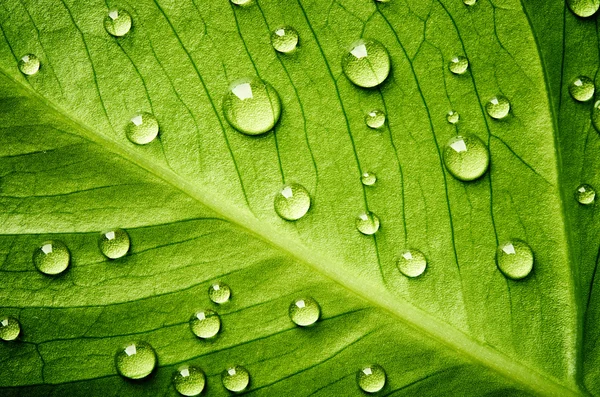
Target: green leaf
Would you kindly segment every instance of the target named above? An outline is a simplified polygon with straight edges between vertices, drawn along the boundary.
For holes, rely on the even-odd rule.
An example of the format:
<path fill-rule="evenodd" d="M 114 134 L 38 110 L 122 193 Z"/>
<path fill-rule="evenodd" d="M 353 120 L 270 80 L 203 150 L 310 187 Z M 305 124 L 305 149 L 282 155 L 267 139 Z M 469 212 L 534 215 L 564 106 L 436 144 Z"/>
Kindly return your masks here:
<path fill-rule="evenodd" d="M 384 389 L 376 395 L 600 395 L 598 351 L 600 304 L 594 284 L 599 250 L 594 206 L 581 206 L 572 197 L 581 182 L 599 187 L 595 149 L 600 142 L 589 119 L 593 102 L 579 103 L 570 98 L 567 86 L 578 74 L 596 78 L 598 51 L 597 18 L 579 19 L 561 2 L 481 0 L 471 7 L 458 0 L 368 1 L 255 0 L 244 7 L 222 0 L 107 2 L 92 0 L 5 0 L 0 3 L 0 315 L 18 318 L 22 329 L 19 339 L 0 343 L 0 394 L 10 396 L 135 396 L 178 395 L 170 380 L 180 364 L 196 365 L 206 373 L 206 395 L 227 395 L 220 374 L 232 365 L 243 365 L 252 376 L 246 394 L 260 396 L 361 396 L 356 373 L 367 365 L 380 364 L 388 375 Z M 228 124 L 220 105 L 229 84 L 243 77 L 258 77 L 272 85 L 282 102 L 282 115 L 273 132 L 254 137 L 241 134 Z M 388 49 L 392 66 L 390 76 L 379 87 L 365 90 L 352 84 L 342 72 L 342 58 L 358 38 L 375 38 Z M 492 164 L 485 176 L 472 182 L 456 180 L 444 167 L 442 149 L 452 136 L 467 133 L 479 137 L 489 149 Z M 146 380 L 130 381 L 117 374 L 115 352 L 131 341 L 146 341 L 157 351 L 158 367 Z M 522 280 L 509 280 L 497 269 L 495 257 L 498 245 L 512 239 L 522 239 L 534 250 L 534 272 Z M 282 220 L 274 210 L 274 195 L 287 183 L 299 183 L 310 192 L 312 203 L 307 215 L 294 222 Z M 69 269 L 57 276 L 43 275 L 33 266 L 32 252 L 47 240 L 62 240 L 72 253 Z M 127 140 L 127 125 L 140 111 L 154 114 L 160 126 L 159 138 L 145 146 Z M 99 233 L 116 228 L 126 229 L 131 241 L 129 254 L 110 261 L 98 249 Z M 200 340 L 191 331 L 187 320 L 201 308 L 219 312 L 223 327 L 214 339 Z M 299 297 L 313 297 L 321 307 L 321 319 L 311 327 L 298 327 L 289 319 L 288 308 Z M 420 277 L 406 278 L 395 265 L 401 251 L 418 248 L 427 257 L 427 269 Z M 270 34 L 281 25 L 293 26 L 299 33 L 299 49 L 286 55 L 274 51 Z M 103 25 L 109 11 L 116 7 L 132 14 L 132 29 L 122 37 L 109 36 Z M 378 215 L 382 228 L 370 237 L 357 232 L 354 218 L 367 210 Z M 498 121 L 486 114 L 486 103 L 499 94 L 511 103 L 510 116 Z M 231 301 L 221 305 L 210 302 L 207 291 L 216 280 L 231 286 Z M 33 75 L 23 75 L 17 65 L 26 53 L 38 56 L 42 68 Z M 386 124 L 376 131 L 365 125 L 365 115 L 376 108 L 387 114 Z M 470 68 L 463 76 L 451 73 L 447 64 L 457 55 L 468 57 Z M 360 183 L 365 170 L 378 175 L 373 187 Z M 459 124 L 449 124 L 445 116 L 451 109 L 460 112 Z"/>

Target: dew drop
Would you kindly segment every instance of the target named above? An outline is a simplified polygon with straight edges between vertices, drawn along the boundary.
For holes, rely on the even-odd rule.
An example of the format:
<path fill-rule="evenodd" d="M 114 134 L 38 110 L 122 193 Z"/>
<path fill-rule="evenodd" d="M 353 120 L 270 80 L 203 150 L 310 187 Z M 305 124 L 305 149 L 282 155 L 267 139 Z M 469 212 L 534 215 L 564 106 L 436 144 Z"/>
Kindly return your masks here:
<path fill-rule="evenodd" d="M 460 116 L 458 112 L 454 111 L 449 111 L 446 116 L 448 123 L 452 124 L 456 124 L 459 122 L 460 118 Z"/>
<path fill-rule="evenodd" d="M 380 225 L 380 221 L 378 217 L 372 212 L 368 211 L 357 216 L 355 223 L 357 230 L 361 233 L 367 235 L 372 235 L 376 233 L 379 229 Z"/>
<path fill-rule="evenodd" d="M 463 0 L 463 3 L 468 6 L 472 6 L 476 4 L 477 2 L 477 0 Z"/>
<path fill-rule="evenodd" d="M 459 75 L 460 75 L 464 74 L 467 70 L 469 66 L 469 62 L 467 58 L 463 56 L 454 56 L 450 61 L 448 65 L 449 70 L 454 74 Z"/>
<path fill-rule="evenodd" d="M 132 24 L 132 19 L 131 15 L 127 11 L 119 9 L 111 9 L 104 20 L 104 26 L 107 32 L 111 35 L 117 37 L 121 37 L 125 35 L 130 31 Z"/>
<path fill-rule="evenodd" d="M 250 382 L 250 374 L 243 366 L 235 365 L 223 371 L 221 377 L 223 386 L 228 390 L 234 392 L 241 392 L 247 389 Z"/>
<path fill-rule="evenodd" d="M 367 126 L 373 129 L 378 129 L 382 127 L 385 123 L 386 119 L 386 116 L 382 111 L 378 110 L 372 110 L 365 115 L 365 122 Z"/>
<path fill-rule="evenodd" d="M 120 229 L 115 229 L 101 234 L 98 244 L 101 251 L 107 258 L 112 259 L 120 258 L 126 255 L 130 247 L 130 241 L 128 233 L 124 230 Z"/>
<path fill-rule="evenodd" d="M 445 146 L 443 153 L 443 157 L 444 163 L 449 172 L 456 178 L 463 181 L 472 181 L 482 176 L 487 170 L 489 166 L 489 152 L 482 140 L 472 134 L 464 134 L 466 135 L 452 137 Z"/>
<path fill-rule="evenodd" d="M 592 110 L 592 116 L 591 114 L 592 123 L 598 132 L 600 132 L 600 100 L 599 100 L 595 102 L 595 103 Z"/>
<path fill-rule="evenodd" d="M 274 201 L 274 208 L 277 214 L 282 218 L 286 220 L 293 221 L 300 219 L 308 212 L 311 202 L 310 196 L 307 190 L 300 184 L 293 183 L 284 186 L 281 191 L 276 194 Z"/>
<path fill-rule="evenodd" d="M 172 380 L 174 386 L 178 393 L 184 396 L 197 396 L 204 390 L 206 381 L 204 372 L 199 367 L 185 365 L 179 368 L 174 374 Z"/>
<path fill-rule="evenodd" d="M 356 377 L 358 385 L 362 390 L 368 393 L 374 393 L 378 392 L 384 388 L 386 381 L 386 375 L 384 369 L 379 365 L 375 364 L 363 368 L 357 372 L 357 377 Z"/>
<path fill-rule="evenodd" d="M 362 184 L 366 186 L 371 186 L 375 184 L 377 180 L 377 177 L 375 173 L 366 171 L 362 174 L 361 179 Z"/>
<path fill-rule="evenodd" d="M 293 27 L 289 26 L 281 26 L 273 31 L 271 37 L 271 41 L 273 46 L 275 50 L 281 53 L 289 53 L 294 51 L 297 47 L 299 39 L 299 34 Z"/>
<path fill-rule="evenodd" d="M 595 90 L 595 86 L 593 80 L 586 76 L 579 76 L 571 83 L 569 87 L 569 91 L 572 97 L 576 100 L 580 102 L 585 102 L 589 100 L 593 97 Z"/>
<path fill-rule="evenodd" d="M 218 282 L 213 284 L 209 287 L 208 292 L 209 299 L 213 302 L 217 304 L 223 304 L 229 301 L 231 295 L 231 291 L 230 287 L 226 284 L 221 282 Z"/>
<path fill-rule="evenodd" d="M 366 88 L 374 87 L 382 83 L 388 77 L 390 69 L 390 59 L 387 50 L 382 44 L 375 40 L 369 39 L 360 39 L 352 44 L 351 48 L 342 60 L 342 67 L 345 74 L 350 81 L 358 86 Z"/>
<path fill-rule="evenodd" d="M 575 192 L 575 197 L 577 201 L 581 204 L 586 205 L 592 204 L 594 202 L 596 193 L 593 187 L 587 184 L 582 184 L 578 186 Z"/>
<path fill-rule="evenodd" d="M 199 311 L 193 314 L 189 322 L 191 331 L 198 337 L 204 339 L 212 338 L 219 333 L 221 326 L 221 321 L 219 316 L 214 310 L 206 309 L 208 310 Z"/>
<path fill-rule="evenodd" d="M 391 1 L 392 0 L 375 0 L 375 2 L 382 3 L 387 3 Z"/>
<path fill-rule="evenodd" d="M 532 271 L 534 259 L 532 250 L 525 242 L 518 240 L 512 240 L 499 246 L 496 253 L 496 260 L 499 270 L 507 277 L 514 280 L 520 280 L 527 276 Z"/>
<path fill-rule="evenodd" d="M 485 107 L 487 112 L 489 116 L 497 120 L 505 118 L 510 112 L 510 104 L 509 100 L 505 97 L 499 95 L 489 100 Z"/>
<path fill-rule="evenodd" d="M 159 125 L 157 119 L 152 113 L 142 112 L 131 119 L 127 128 L 127 137 L 133 144 L 144 145 L 150 143 L 157 137 L 159 130 Z"/>
<path fill-rule="evenodd" d="M 26 54 L 19 60 L 18 65 L 19 69 L 23 74 L 28 75 L 34 75 L 39 71 L 40 67 L 40 60 L 36 55 L 32 54 Z"/>
<path fill-rule="evenodd" d="M 48 275 L 55 275 L 60 273 L 67 269 L 70 261 L 70 254 L 66 245 L 63 242 L 56 240 L 44 242 L 38 249 L 36 249 L 33 255 L 33 262 L 37 269 L 41 272 Z"/>
<path fill-rule="evenodd" d="M 251 4 L 252 2 L 252 0 L 230 0 L 232 4 L 240 6 L 246 6 Z"/>
<path fill-rule="evenodd" d="M 151 345 L 142 341 L 128 343 L 122 348 L 118 350 L 115 356 L 115 363 L 118 373 L 123 376 L 130 379 L 140 379 L 149 375 L 155 368 L 157 360 L 155 352 Z"/>
<path fill-rule="evenodd" d="M 427 265 L 427 261 L 425 255 L 420 251 L 415 249 L 411 249 L 403 252 L 399 257 L 397 261 L 397 266 L 401 273 L 408 277 L 412 278 L 417 277 L 424 273 L 426 269 Z"/>
<path fill-rule="evenodd" d="M 13 341 L 19 336 L 21 329 L 19 321 L 16 318 L 9 316 L 3 317 L 0 321 L 0 339 L 7 341 Z"/>
<path fill-rule="evenodd" d="M 581 17 L 589 17 L 593 15 L 597 12 L 600 7 L 600 0 L 566 0 L 572 12 Z"/>
<path fill-rule="evenodd" d="M 303 327 L 313 325 L 320 317 L 321 309 L 317 301 L 310 297 L 305 297 L 303 298 L 297 299 L 292 302 L 289 307 L 289 316 L 292 322 L 299 326 Z"/>

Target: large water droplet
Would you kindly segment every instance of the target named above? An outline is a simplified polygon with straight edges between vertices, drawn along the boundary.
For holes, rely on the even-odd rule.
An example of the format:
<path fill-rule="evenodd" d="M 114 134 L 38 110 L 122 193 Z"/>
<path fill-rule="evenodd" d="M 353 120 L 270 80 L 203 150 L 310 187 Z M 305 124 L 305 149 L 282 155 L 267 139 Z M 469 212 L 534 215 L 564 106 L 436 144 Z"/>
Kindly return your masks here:
<path fill-rule="evenodd" d="M 364 172 L 361 176 L 361 182 L 366 186 L 371 186 L 375 184 L 377 180 L 377 177 L 375 173 L 366 171 L 368 172 Z"/>
<path fill-rule="evenodd" d="M 367 88 L 374 87 L 382 83 L 388 77 L 390 69 L 390 59 L 387 50 L 382 44 L 375 40 L 369 39 L 362 39 L 352 43 L 350 51 L 342 58 L 342 67 L 345 74 L 350 81 L 358 86 Z"/>
<path fill-rule="evenodd" d="M 575 192 L 575 197 L 577 201 L 581 204 L 586 205 L 592 204 L 594 202 L 596 193 L 593 187 L 587 184 L 582 184 L 578 186 Z"/>
<path fill-rule="evenodd" d="M 512 240 L 499 246 L 496 253 L 496 260 L 498 268 L 505 276 L 514 280 L 524 279 L 530 273 L 533 267 L 534 259 L 532 250 L 525 242 L 518 240 Z"/>
<path fill-rule="evenodd" d="M 272 86 L 258 78 L 244 78 L 233 83 L 225 95 L 222 106 L 225 117 L 231 126 L 240 132 L 249 135 L 259 135 L 270 131 L 275 125 L 280 118 L 281 110 L 281 104 L 278 94 Z"/>
<path fill-rule="evenodd" d="M 185 365 L 179 368 L 173 375 L 173 384 L 175 388 L 181 395 L 188 396 L 198 396 L 204 389 L 206 381 L 204 372 L 199 367 Z"/>
<path fill-rule="evenodd" d="M 377 129 L 382 127 L 385 123 L 386 119 L 386 116 L 382 111 L 378 110 L 373 110 L 371 111 L 365 115 L 365 122 L 367 126 L 373 129 Z"/>
<path fill-rule="evenodd" d="M 299 39 L 299 34 L 293 27 L 289 26 L 281 26 L 273 31 L 271 37 L 271 41 L 273 46 L 275 50 L 281 53 L 289 53 L 295 50 L 297 47 Z"/>
<path fill-rule="evenodd" d="M 449 172 L 458 179 L 464 181 L 472 181 L 482 176 L 487 170 L 490 162 L 488 149 L 482 141 L 476 136 L 470 134 L 466 134 L 461 136 L 456 136 L 450 139 L 444 148 L 443 155 L 444 163 Z"/>
<path fill-rule="evenodd" d="M 399 257 L 397 261 L 397 266 L 400 271 L 406 276 L 412 278 L 420 276 L 426 270 L 427 262 L 425 255 L 421 251 L 414 249 L 403 251 Z"/>
<path fill-rule="evenodd" d="M 127 138 L 133 143 L 141 145 L 147 144 L 153 141 L 157 137 L 159 130 L 159 125 L 155 116 L 150 113 L 142 112 L 131 119 L 131 120 L 127 128 Z"/>
<path fill-rule="evenodd" d="M 380 225 L 380 221 L 378 217 L 372 212 L 368 211 L 357 216 L 355 223 L 357 230 L 361 233 L 367 235 L 372 235 L 376 233 L 379 229 Z"/>
<path fill-rule="evenodd" d="M 368 393 L 375 393 L 383 389 L 385 385 L 386 381 L 386 375 L 384 369 L 379 365 L 375 364 L 363 368 L 357 372 L 357 382 L 360 388 L 364 391 Z"/>
<path fill-rule="evenodd" d="M 454 56 L 450 61 L 448 65 L 449 70 L 454 74 L 459 75 L 460 75 L 464 74 L 467 70 L 469 66 L 469 62 L 467 58 L 463 56 Z"/>
<path fill-rule="evenodd" d="M 154 370 L 157 361 L 155 352 L 151 345 L 142 341 L 128 343 L 122 348 L 118 350 L 115 356 L 115 362 L 116 368 L 120 375 L 130 379 L 140 379 L 146 377 Z"/>
<path fill-rule="evenodd" d="M 38 249 L 36 249 L 33 255 L 33 262 L 37 269 L 41 272 L 48 275 L 55 275 L 60 273 L 67 269 L 70 261 L 70 254 L 66 245 L 63 242 L 56 240 L 44 242 Z"/>
<path fill-rule="evenodd" d="M 231 295 L 231 291 L 230 287 L 226 284 L 221 282 L 218 282 L 213 284 L 209 287 L 208 292 L 209 299 L 213 302 L 217 304 L 223 304 L 229 301 Z"/>
<path fill-rule="evenodd" d="M 581 17 L 589 17 L 596 13 L 600 7 L 600 0 L 566 0 L 572 12 Z"/>
<path fill-rule="evenodd" d="M 19 321 L 16 318 L 9 316 L 5 317 L 0 317 L 0 339 L 7 341 L 13 341 L 19 336 L 21 329 Z"/>
<path fill-rule="evenodd" d="M 291 221 L 297 220 L 303 217 L 310 208 L 311 202 L 310 196 L 307 190 L 301 185 L 296 183 L 292 183 L 283 187 L 281 191 L 276 194 L 274 201 L 274 208 L 277 214 L 283 219 Z"/>
<path fill-rule="evenodd" d="M 28 75 L 34 75 L 39 71 L 40 67 L 40 61 L 36 55 L 32 54 L 26 54 L 19 60 L 18 65 L 19 69 L 23 74 Z"/>
<path fill-rule="evenodd" d="M 446 116 L 448 123 L 452 124 L 456 124 L 459 122 L 460 118 L 460 116 L 458 112 L 454 111 L 449 111 Z"/>
<path fill-rule="evenodd" d="M 463 0 L 463 3 L 468 6 L 472 6 L 476 4 L 477 2 L 477 0 Z"/>
<path fill-rule="evenodd" d="M 219 315 L 212 310 L 208 309 L 207 310 L 199 311 L 193 314 L 189 322 L 191 331 L 198 337 L 204 339 L 211 338 L 218 334 L 220 330 L 221 325 L 221 321 Z"/>
<path fill-rule="evenodd" d="M 111 259 L 116 259 L 125 256 L 129 250 L 130 246 L 130 241 L 128 233 L 124 230 L 120 229 L 115 229 L 101 234 L 98 245 L 101 251 L 105 256 Z"/>
<path fill-rule="evenodd" d="M 237 365 L 234 366 L 229 368 L 222 372 L 222 377 L 221 377 L 223 386 L 228 390 L 234 392 L 241 392 L 247 389 L 250 381 L 250 374 L 244 367 Z"/>
<path fill-rule="evenodd" d="M 488 101 L 485 106 L 487 112 L 489 116 L 495 119 L 503 119 L 509 114 L 510 110 L 510 102 L 506 97 L 498 95 L 499 96 L 494 97 Z"/>
<path fill-rule="evenodd" d="M 593 80 L 586 76 L 578 76 L 569 86 L 569 91 L 572 97 L 576 100 L 581 102 L 585 102 L 589 100 L 593 97 L 595 90 L 595 86 Z"/>
<path fill-rule="evenodd" d="M 321 310 L 317 301 L 310 297 L 305 297 L 303 298 L 297 299 L 292 302 L 289 307 L 289 316 L 292 322 L 299 326 L 309 326 L 317 322 L 320 317 Z"/>
<path fill-rule="evenodd" d="M 104 26 L 107 32 L 113 36 L 118 37 L 124 36 L 130 31 L 132 24 L 132 17 L 127 11 L 119 9 L 112 9 L 105 18 L 104 22 Z"/>

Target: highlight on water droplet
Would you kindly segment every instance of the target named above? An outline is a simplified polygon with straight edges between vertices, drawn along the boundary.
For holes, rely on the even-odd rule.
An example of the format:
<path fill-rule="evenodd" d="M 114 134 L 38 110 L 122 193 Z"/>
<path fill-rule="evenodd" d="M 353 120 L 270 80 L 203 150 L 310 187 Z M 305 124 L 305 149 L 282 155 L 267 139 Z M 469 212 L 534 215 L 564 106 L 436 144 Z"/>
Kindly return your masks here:
<path fill-rule="evenodd" d="M 289 26 L 281 26 L 274 30 L 271 36 L 271 41 L 274 49 L 281 53 L 290 53 L 294 51 L 297 47 L 299 40 L 299 34 L 293 27 Z"/>
<path fill-rule="evenodd" d="M 127 137 L 133 144 L 144 145 L 150 143 L 156 138 L 159 132 L 159 126 L 158 121 L 153 114 L 146 112 L 142 112 L 131 119 L 127 127 Z"/>
<path fill-rule="evenodd" d="M 210 285 L 208 292 L 209 299 L 213 302 L 217 304 L 223 304 L 229 301 L 231 295 L 231 291 L 230 287 L 226 284 L 221 282 L 217 282 Z"/>
<path fill-rule="evenodd" d="M 595 85 L 592 79 L 586 76 L 578 76 L 569 86 L 569 92 L 572 97 L 576 100 L 580 102 L 585 102 L 589 100 L 593 97 L 595 90 Z"/>
<path fill-rule="evenodd" d="M 388 77 L 390 70 L 390 59 L 387 50 L 382 44 L 375 40 L 369 39 L 360 39 L 352 44 L 347 54 L 345 54 L 342 60 L 342 69 L 349 80 L 357 86 L 367 88 L 374 87 L 382 83 Z"/>
<path fill-rule="evenodd" d="M 449 70 L 454 74 L 458 75 L 462 75 L 463 74 L 467 71 L 469 66 L 469 62 L 467 58 L 463 56 L 454 56 L 450 61 L 448 65 Z"/>
<path fill-rule="evenodd" d="M 373 129 L 378 129 L 382 127 L 385 123 L 386 119 L 386 114 L 381 111 L 376 109 L 369 112 L 365 115 L 365 122 L 367 126 Z"/>
<path fill-rule="evenodd" d="M 320 306 L 317 301 L 310 297 L 305 297 L 296 299 L 290 304 L 288 313 L 291 320 L 293 322 L 297 325 L 303 327 L 312 325 L 319 320 L 321 312 Z"/>
<path fill-rule="evenodd" d="M 130 241 L 128 233 L 124 230 L 120 229 L 115 229 L 102 233 L 98 242 L 99 248 L 103 255 L 110 259 L 116 259 L 125 256 L 129 250 L 130 246 Z"/>
<path fill-rule="evenodd" d="M 367 366 L 358 371 L 356 377 L 358 386 L 364 391 L 368 393 L 374 393 L 378 392 L 384 388 L 386 381 L 386 375 L 384 370 L 381 366 L 377 364 L 372 364 L 374 365 Z"/>
<path fill-rule="evenodd" d="M 0 339 L 7 341 L 12 341 L 16 339 L 19 335 L 21 331 L 20 322 L 15 318 L 11 316 L 4 316 L 0 318 Z"/>
<path fill-rule="evenodd" d="M 249 385 L 250 381 L 250 373 L 243 367 L 239 365 L 235 365 L 223 371 L 221 378 L 223 386 L 229 391 L 238 393 L 243 391 L 247 389 Z"/>
<path fill-rule="evenodd" d="M 25 75 L 31 76 L 35 74 L 39 71 L 41 64 L 39 59 L 36 55 L 32 54 L 26 54 L 19 60 L 18 65 L 20 71 Z"/>
<path fill-rule="evenodd" d="M 499 95 L 492 98 L 486 103 L 485 107 L 487 112 L 489 116 L 497 120 L 505 118 L 510 112 L 510 103 L 508 99 L 503 96 Z"/>
<path fill-rule="evenodd" d="M 452 137 L 445 146 L 443 152 L 443 157 L 444 163 L 449 172 L 456 178 L 463 181 L 472 181 L 484 175 L 488 169 L 490 161 L 489 151 L 483 141 L 474 135 L 468 134 Z"/>
<path fill-rule="evenodd" d="M 600 0 L 566 0 L 569 6 L 573 13 L 580 17 L 589 17 L 593 15 L 597 12 L 600 7 Z"/>
<path fill-rule="evenodd" d="M 286 220 L 293 221 L 300 219 L 308 212 L 311 204 L 311 199 L 309 193 L 301 184 L 294 183 L 283 186 L 282 190 L 275 195 L 274 204 L 274 208 L 277 214 L 282 218 Z"/>
<path fill-rule="evenodd" d="M 379 230 L 380 226 L 380 221 L 377 215 L 370 211 L 367 211 L 357 216 L 355 223 L 357 230 L 361 233 L 365 235 L 373 235 Z"/>
<path fill-rule="evenodd" d="M 104 26 L 106 31 L 111 35 L 117 37 L 121 37 L 125 35 L 130 31 L 132 24 L 132 18 L 130 14 L 126 10 L 118 9 L 111 9 L 108 13 L 104 20 Z"/>
<path fill-rule="evenodd" d="M 66 270 L 70 262 L 70 253 L 67 247 L 63 242 L 56 240 L 44 242 L 39 248 L 34 251 L 33 260 L 35 267 L 41 272 L 48 275 L 56 275 L 61 273 Z"/>
<path fill-rule="evenodd" d="M 476 4 L 477 2 L 477 0 L 463 0 L 463 3 L 468 6 L 472 6 Z"/>
<path fill-rule="evenodd" d="M 279 97 L 274 88 L 269 84 L 256 77 L 254 78 L 244 78 L 232 83 L 224 97 L 222 105 L 223 112 L 229 124 L 238 131 L 247 135 L 259 135 L 272 130 L 279 119 L 281 114 L 281 105 Z"/>
<path fill-rule="evenodd" d="M 426 269 L 427 265 L 427 261 L 425 255 L 421 251 L 414 249 L 403 251 L 398 258 L 397 262 L 397 266 L 400 272 L 406 276 L 412 278 L 417 277 L 423 274 Z"/>
<path fill-rule="evenodd" d="M 157 360 L 155 352 L 151 345 L 146 342 L 140 341 L 128 343 L 117 351 L 115 357 L 115 363 L 118 373 L 124 377 L 131 379 L 140 379 L 149 375 L 155 368 Z"/>
<path fill-rule="evenodd" d="M 460 118 L 460 116 L 458 112 L 452 110 L 448 112 L 446 118 L 449 124 L 456 124 L 459 122 Z"/>
<path fill-rule="evenodd" d="M 534 258 L 533 253 L 528 244 L 520 240 L 511 240 L 499 246 L 496 252 L 496 260 L 499 270 L 507 277 L 514 280 L 519 280 L 525 278 L 532 270 L 534 262 Z"/>
<path fill-rule="evenodd" d="M 586 205 L 592 204 L 594 202 L 596 193 L 593 187 L 587 184 L 582 184 L 577 187 L 575 193 L 575 197 L 577 201 L 581 204 Z"/>
<path fill-rule="evenodd" d="M 215 311 L 208 309 L 194 313 L 190 318 L 189 323 L 191 331 L 198 337 L 204 339 L 212 338 L 218 334 L 220 330 L 221 326 L 221 321 L 219 315 Z"/>
<path fill-rule="evenodd" d="M 204 372 L 196 366 L 186 365 L 179 367 L 172 377 L 173 384 L 178 393 L 184 396 L 196 396 L 201 394 L 205 387 L 206 381 Z"/>
<path fill-rule="evenodd" d="M 371 186 L 375 184 L 377 180 L 377 178 L 376 174 L 372 172 L 366 171 L 361 176 L 361 181 L 363 185 L 367 186 Z"/>
<path fill-rule="evenodd" d="M 252 2 L 252 0 L 230 0 L 232 4 L 239 6 L 247 6 L 251 4 Z"/>

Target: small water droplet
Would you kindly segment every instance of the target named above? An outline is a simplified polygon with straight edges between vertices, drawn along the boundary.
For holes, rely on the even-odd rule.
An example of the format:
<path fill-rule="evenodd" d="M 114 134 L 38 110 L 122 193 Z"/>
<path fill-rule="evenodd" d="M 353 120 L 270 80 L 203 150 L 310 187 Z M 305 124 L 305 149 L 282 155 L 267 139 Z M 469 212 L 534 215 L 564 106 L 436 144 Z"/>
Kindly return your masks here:
<path fill-rule="evenodd" d="M 185 365 L 179 368 L 173 375 L 172 381 L 175 388 L 181 395 L 188 396 L 197 396 L 204 390 L 206 381 L 204 372 L 199 367 Z"/>
<path fill-rule="evenodd" d="M 379 365 L 375 364 L 363 368 L 357 372 L 357 382 L 360 388 L 364 391 L 368 393 L 375 393 L 383 389 L 385 385 L 386 381 L 386 375 L 384 369 Z"/>
<path fill-rule="evenodd" d="M 111 35 L 117 37 L 121 37 L 125 35 L 130 31 L 132 24 L 132 19 L 131 15 L 127 11 L 120 9 L 111 9 L 108 13 L 104 20 L 104 26 L 107 32 Z"/>
<path fill-rule="evenodd" d="M 157 119 L 152 113 L 142 112 L 131 119 L 127 128 L 127 137 L 133 144 L 144 145 L 150 143 L 156 138 L 159 132 L 159 125 Z"/>
<path fill-rule="evenodd" d="M 226 284 L 221 282 L 218 282 L 211 285 L 208 290 L 208 294 L 211 301 L 218 304 L 223 304 L 229 301 L 231 295 L 231 291 L 230 287 Z"/>
<path fill-rule="evenodd" d="M 391 1 L 392 0 L 375 0 L 375 2 L 382 3 L 387 3 Z"/>
<path fill-rule="evenodd" d="M 302 185 L 295 183 L 283 186 L 281 191 L 276 194 L 274 201 L 274 208 L 277 214 L 282 218 L 286 220 L 293 221 L 300 219 L 308 212 L 311 202 L 310 196 L 307 190 Z"/>
<path fill-rule="evenodd" d="M 105 256 L 111 259 L 116 259 L 125 256 L 129 250 L 130 246 L 130 241 L 128 233 L 124 230 L 120 229 L 115 229 L 101 234 L 98 244 L 101 251 Z"/>
<path fill-rule="evenodd" d="M 575 192 L 575 197 L 577 201 L 581 204 L 586 205 L 592 204 L 594 202 L 596 193 L 593 187 L 587 184 L 582 184 L 578 186 Z"/>
<path fill-rule="evenodd" d="M 310 297 L 302 297 L 304 298 L 297 299 L 292 302 L 289 307 L 289 316 L 292 322 L 299 326 L 311 326 L 319 320 L 321 310 L 317 301 Z"/>
<path fill-rule="evenodd" d="M 357 230 L 361 233 L 367 235 L 372 235 L 376 233 L 379 229 L 380 225 L 380 221 L 378 217 L 372 212 L 368 211 L 357 216 L 355 223 Z"/>
<path fill-rule="evenodd" d="M 230 0 L 232 4 L 239 6 L 247 6 L 251 4 L 252 2 L 252 0 Z"/>
<path fill-rule="evenodd" d="M 459 75 L 460 75 L 464 74 L 467 70 L 469 66 L 469 62 L 467 58 L 463 56 L 454 56 L 450 61 L 448 65 L 449 70 L 454 74 Z"/>
<path fill-rule="evenodd" d="M 585 102 L 589 100 L 593 97 L 595 90 L 595 86 L 593 80 L 586 76 L 579 76 L 571 83 L 569 87 L 569 91 L 572 97 L 576 100 L 580 102 Z"/>
<path fill-rule="evenodd" d="M 533 253 L 528 244 L 520 240 L 512 240 L 499 246 L 496 253 L 496 260 L 499 270 L 507 277 L 514 280 L 519 280 L 529 275 L 533 267 L 534 258 Z"/>
<path fill-rule="evenodd" d="M 361 182 L 366 186 L 371 186 L 375 184 L 377 180 L 377 177 L 375 173 L 366 171 L 362 174 L 361 178 Z"/>
<path fill-rule="evenodd" d="M 140 379 L 146 377 L 154 370 L 157 361 L 155 352 L 151 345 L 142 341 L 129 343 L 118 350 L 115 356 L 115 363 L 118 373 L 123 376 L 130 379 Z"/>
<path fill-rule="evenodd" d="M 399 257 L 397 261 L 397 266 L 401 273 L 408 277 L 414 278 L 420 276 L 426 269 L 427 265 L 427 261 L 425 255 L 420 251 L 415 249 L 411 249 L 403 252 Z"/>
<path fill-rule="evenodd" d="M 477 2 L 477 0 L 463 0 L 463 3 L 468 6 L 472 6 L 476 4 Z"/>
<path fill-rule="evenodd" d="M 600 0 L 566 0 L 572 12 L 581 17 L 589 17 L 593 15 L 597 12 L 600 7 Z"/>
<path fill-rule="evenodd" d="M 506 97 L 498 95 L 498 96 L 491 98 L 485 106 L 487 112 L 489 116 L 497 120 L 505 118 L 510 112 L 510 102 Z"/>
<path fill-rule="evenodd" d="M 32 54 L 26 54 L 19 60 L 18 65 L 19 69 L 23 74 L 28 75 L 34 75 L 39 71 L 40 67 L 40 60 L 36 55 Z"/>
<path fill-rule="evenodd" d="M 600 100 L 599 100 L 595 102 L 595 103 L 592 110 L 592 114 L 591 117 L 592 123 L 598 132 L 600 132 Z"/>
<path fill-rule="evenodd" d="M 345 74 L 350 81 L 358 86 L 366 88 L 374 87 L 382 83 L 388 77 L 390 69 L 390 59 L 387 50 L 382 44 L 375 40 L 369 39 L 360 39 L 352 44 L 351 48 L 342 60 L 342 67 Z"/>
<path fill-rule="evenodd" d="M 482 176 L 487 170 L 489 166 L 489 152 L 483 141 L 474 135 L 466 134 L 465 135 L 452 137 L 445 146 L 443 153 L 444 164 L 450 173 L 456 178 L 463 181 L 472 181 Z"/>
<path fill-rule="evenodd" d="M 243 366 L 235 365 L 223 371 L 221 377 L 223 386 L 228 390 L 234 392 L 241 392 L 247 389 L 250 382 L 250 374 Z"/>
<path fill-rule="evenodd" d="M 60 273 L 67 269 L 70 261 L 70 254 L 66 245 L 63 242 L 56 240 L 44 242 L 38 249 L 36 249 L 33 255 L 33 262 L 37 269 L 41 272 L 48 275 L 55 275 Z"/>
<path fill-rule="evenodd" d="M 458 112 L 454 111 L 449 111 L 446 116 L 448 123 L 452 124 L 456 124 L 459 122 L 460 118 L 460 116 Z"/>
<path fill-rule="evenodd" d="M 204 339 L 212 338 L 219 333 L 221 326 L 221 321 L 219 316 L 214 310 L 206 309 L 208 310 L 199 311 L 193 314 L 189 322 L 191 331 L 198 337 Z"/>
<path fill-rule="evenodd" d="M 12 341 L 16 339 L 19 335 L 21 330 L 20 323 L 16 318 L 9 316 L 0 318 L 0 339 L 7 341 Z"/>
<path fill-rule="evenodd" d="M 281 53 L 289 53 L 294 51 L 297 47 L 299 39 L 299 34 L 293 27 L 289 26 L 281 26 L 273 31 L 271 37 L 271 41 L 273 46 L 275 50 Z"/>
<path fill-rule="evenodd" d="M 372 110 L 365 115 L 365 122 L 367 126 L 373 129 L 378 129 L 382 127 L 385 123 L 386 119 L 386 116 L 382 111 L 378 110 Z"/>

